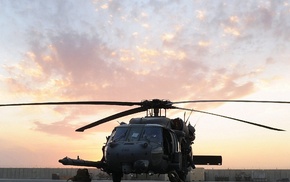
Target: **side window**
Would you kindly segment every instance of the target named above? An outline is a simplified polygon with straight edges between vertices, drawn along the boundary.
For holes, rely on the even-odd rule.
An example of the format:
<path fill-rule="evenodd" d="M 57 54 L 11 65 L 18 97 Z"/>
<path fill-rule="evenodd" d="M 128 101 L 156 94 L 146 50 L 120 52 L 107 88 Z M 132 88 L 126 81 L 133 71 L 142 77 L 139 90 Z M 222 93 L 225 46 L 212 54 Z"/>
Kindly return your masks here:
<path fill-rule="evenodd" d="M 107 143 L 112 142 L 113 139 L 115 135 L 116 131 L 117 130 L 113 130 L 110 136 L 109 135 L 109 139 Z"/>
<path fill-rule="evenodd" d="M 126 136 L 128 132 L 128 128 L 122 127 L 118 128 L 117 128 L 114 134 L 114 136 L 112 136 L 111 140 L 116 142 L 117 141 L 124 141 L 126 140 Z"/>

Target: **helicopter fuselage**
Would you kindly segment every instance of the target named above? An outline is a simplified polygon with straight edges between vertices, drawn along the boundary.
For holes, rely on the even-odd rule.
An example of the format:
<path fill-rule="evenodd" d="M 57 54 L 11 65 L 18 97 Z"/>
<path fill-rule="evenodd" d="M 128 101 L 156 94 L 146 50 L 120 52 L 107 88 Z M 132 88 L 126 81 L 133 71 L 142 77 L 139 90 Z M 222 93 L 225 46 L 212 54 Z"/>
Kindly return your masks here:
<path fill-rule="evenodd" d="M 128 124 L 122 124 L 114 128 L 111 135 L 107 139 L 106 144 L 102 147 L 103 156 L 100 161 L 95 161 L 83 160 L 78 157 L 74 159 L 66 157 L 58 161 L 64 165 L 96 167 L 112 175 L 113 182 L 120 182 L 123 174 L 134 173 L 157 173 L 161 174 L 168 173 L 168 177 L 171 182 L 184 181 L 190 168 L 195 168 L 195 165 L 222 165 L 222 157 L 218 155 L 192 155 L 192 150 L 191 146 L 195 139 L 195 129 L 188 120 L 178 118 L 170 119 L 166 117 L 166 109 L 175 109 L 206 114 L 220 117 L 277 131 L 285 131 L 285 130 L 264 125 L 236 118 L 200 110 L 186 108 L 175 106 L 179 104 L 200 103 L 211 103 L 218 102 L 222 103 L 229 102 L 254 103 L 265 103 L 290 104 L 289 101 L 246 100 L 193 100 L 174 102 L 168 100 L 152 99 L 139 102 L 107 101 L 80 101 L 58 102 L 41 102 L 0 104 L 0 107 L 21 106 L 44 105 L 101 105 L 124 106 L 138 106 L 131 109 L 116 113 L 84 126 L 75 130 L 78 132 L 82 132 L 88 129 L 119 118 L 146 111 L 146 117 L 140 118 L 132 118 Z M 164 110 L 165 115 L 161 114 Z"/>
<path fill-rule="evenodd" d="M 175 134 L 172 130 L 165 127 L 159 124 L 125 124 L 116 127 L 113 131 L 106 144 L 104 148 L 104 161 L 110 173 L 121 173 L 125 174 L 132 173 L 156 173 L 163 174 L 168 172 L 168 170 L 180 170 L 179 161 L 181 154 L 179 143 Z"/>
<path fill-rule="evenodd" d="M 168 174 L 170 181 L 175 181 L 175 179 L 179 178 L 184 181 L 189 170 L 197 165 L 221 165 L 221 156 L 193 156 L 191 146 L 195 138 L 195 131 L 194 127 L 188 124 L 179 118 L 171 119 L 161 116 L 149 116 L 151 117 L 133 118 L 129 121 L 129 124 L 122 123 L 118 126 L 114 128 L 110 136 L 108 136 L 105 144 L 102 149 L 103 153 L 103 158 L 99 161 L 89 161 L 77 159 L 77 160 L 66 157 L 58 161 L 65 165 L 86 166 L 99 168 L 105 172 L 112 174 L 113 182 L 120 182 L 123 174 L 135 173 L 138 174 L 142 173 L 153 174 Z"/>

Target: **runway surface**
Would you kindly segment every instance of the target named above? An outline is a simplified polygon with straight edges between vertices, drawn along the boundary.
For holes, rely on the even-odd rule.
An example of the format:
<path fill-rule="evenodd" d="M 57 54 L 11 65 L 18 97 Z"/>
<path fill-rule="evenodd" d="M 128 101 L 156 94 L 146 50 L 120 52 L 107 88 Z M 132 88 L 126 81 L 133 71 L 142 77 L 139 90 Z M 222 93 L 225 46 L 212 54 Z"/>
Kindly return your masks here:
<path fill-rule="evenodd" d="M 44 179 L 0 179 L 0 182 L 67 182 L 67 180 L 60 180 Z M 162 181 L 146 180 L 122 180 L 122 182 L 162 182 Z M 92 182 L 112 182 L 112 180 L 92 180 Z M 170 181 L 166 181 L 164 182 L 168 182 Z"/>
<path fill-rule="evenodd" d="M 66 180 L 60 180 L 44 179 L 0 179 L 0 182 L 66 182 Z"/>
<path fill-rule="evenodd" d="M 45 179 L 0 179 L 0 182 L 67 182 L 67 180 L 61 180 Z M 107 180 L 93 180 L 90 182 L 111 182 L 113 181 Z M 133 182 L 135 181 L 131 181 L 129 182 Z M 155 181 L 151 181 L 149 182 L 153 182 Z M 126 181 L 125 179 L 124 182 Z M 150 181 L 145 181 L 148 182 Z M 145 182 L 144 180 L 143 182 Z M 156 180 L 155 182 L 157 182 Z"/>
<path fill-rule="evenodd" d="M 65 182 L 68 180 L 60 180 L 44 179 L 0 179 L 0 182 Z M 95 180 L 91 181 L 93 182 L 97 181 Z M 107 182 L 109 182 L 108 180 Z"/>
<path fill-rule="evenodd" d="M 60 180 L 44 179 L 0 179 L 0 182 L 67 182 L 67 180 Z M 111 182 L 113 181 L 107 180 L 92 180 L 92 182 Z M 124 181 L 126 181 L 125 179 Z M 132 180 L 131 182 L 133 182 Z M 148 180 L 147 182 L 149 182 Z"/>
<path fill-rule="evenodd" d="M 44 179 L 0 179 L 0 182 L 67 182 L 67 180 L 60 180 Z M 162 181 L 146 180 L 122 180 L 122 182 L 162 182 Z M 110 180 L 92 180 L 92 182 L 113 182 Z M 168 182 L 170 181 L 166 181 L 164 182 Z M 206 181 L 209 182 L 211 181 Z M 227 181 L 230 182 L 232 181 Z"/>
<path fill-rule="evenodd" d="M 67 182 L 67 180 L 60 180 L 44 179 L 0 179 L 0 182 Z M 157 181 L 141 180 L 122 180 L 122 182 L 163 182 L 161 181 Z M 93 180 L 90 182 L 113 182 L 110 180 Z M 167 182 L 169 182 L 168 180 Z"/>
<path fill-rule="evenodd" d="M 67 180 L 63 180 L 43 179 L 1 179 L 0 177 L 0 182 L 67 182 Z M 122 182 L 164 182 L 162 181 L 148 180 L 122 180 Z M 93 180 L 90 182 L 112 182 L 112 180 Z M 165 182 L 170 182 L 168 181 L 163 181 Z"/>

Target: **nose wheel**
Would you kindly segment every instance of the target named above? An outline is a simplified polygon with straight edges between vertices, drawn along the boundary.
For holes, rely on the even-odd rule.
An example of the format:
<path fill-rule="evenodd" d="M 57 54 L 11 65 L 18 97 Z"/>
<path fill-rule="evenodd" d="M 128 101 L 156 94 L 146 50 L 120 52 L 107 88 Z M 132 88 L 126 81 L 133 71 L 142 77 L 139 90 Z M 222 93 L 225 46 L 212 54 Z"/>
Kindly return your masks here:
<path fill-rule="evenodd" d="M 122 174 L 123 173 L 112 173 L 112 176 L 113 182 L 121 182 Z"/>
<path fill-rule="evenodd" d="M 183 182 L 182 178 L 181 180 L 177 172 L 175 171 L 171 171 L 168 173 L 168 177 L 170 181 L 171 182 Z"/>

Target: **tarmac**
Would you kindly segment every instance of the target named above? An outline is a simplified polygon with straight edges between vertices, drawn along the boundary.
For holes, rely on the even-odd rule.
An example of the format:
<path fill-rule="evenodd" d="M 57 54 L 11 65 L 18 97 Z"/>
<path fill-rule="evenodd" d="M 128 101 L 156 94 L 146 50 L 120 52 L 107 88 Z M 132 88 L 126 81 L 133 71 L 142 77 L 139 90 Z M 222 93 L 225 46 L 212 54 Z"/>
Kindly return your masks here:
<path fill-rule="evenodd" d="M 61 180 L 45 179 L 0 179 L 0 182 L 67 182 L 67 180 Z M 120 182 L 160 182 L 162 181 L 150 180 L 123 180 Z M 93 180 L 90 182 L 112 182 L 112 180 Z"/>
<path fill-rule="evenodd" d="M 60 180 L 44 179 L 0 179 L 0 182 L 67 182 L 67 180 Z M 162 181 L 150 180 L 123 180 L 120 182 L 160 182 Z M 93 180 L 90 182 L 112 182 L 112 180 Z M 209 182 L 211 181 L 206 181 Z M 230 182 L 232 181 L 227 181 Z"/>
<path fill-rule="evenodd" d="M 0 179 L 0 182 L 67 182 L 67 180 L 53 180 L 53 179 Z M 91 182 L 113 182 L 111 180 L 92 180 Z M 155 182 L 160 182 L 160 181 L 155 181 Z M 142 182 L 145 182 L 145 181 L 142 180 Z M 128 180 L 124 180 L 124 182 Z M 130 180 L 130 182 L 134 182 Z M 146 181 L 146 182 L 149 182 L 149 181 Z M 153 181 L 150 181 L 150 182 L 153 182 Z M 140 182 L 141 182 L 141 181 Z"/>
<path fill-rule="evenodd" d="M 60 180 L 44 179 L 0 179 L 0 182 L 67 182 L 67 180 Z M 96 180 L 92 180 L 92 182 L 98 181 Z"/>
<path fill-rule="evenodd" d="M 290 169 L 269 169 L 271 170 L 255 169 L 209 169 L 197 168 L 189 173 L 187 181 L 191 182 L 196 181 L 256 181 L 263 182 L 261 181 L 275 182 L 279 181 L 280 182 L 289 182 L 290 176 Z M 0 168 L 0 182 L 66 182 L 69 177 L 75 176 L 78 169 L 76 168 Z M 122 182 L 158 182 L 165 181 L 169 182 L 167 176 L 157 175 L 150 176 L 144 175 L 138 175 L 134 176 L 128 175 L 123 178 Z M 96 169 L 88 169 L 90 174 L 93 178 L 92 182 L 112 182 L 106 174 L 106 173 Z"/>

